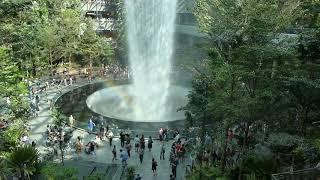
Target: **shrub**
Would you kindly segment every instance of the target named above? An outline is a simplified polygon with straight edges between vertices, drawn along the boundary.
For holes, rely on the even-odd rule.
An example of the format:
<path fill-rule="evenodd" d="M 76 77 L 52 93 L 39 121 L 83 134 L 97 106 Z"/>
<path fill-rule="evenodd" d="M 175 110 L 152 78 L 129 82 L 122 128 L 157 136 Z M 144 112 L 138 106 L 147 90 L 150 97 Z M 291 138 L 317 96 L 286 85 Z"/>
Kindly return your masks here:
<path fill-rule="evenodd" d="M 43 175 L 50 180 L 75 180 L 77 179 L 77 175 L 78 171 L 76 168 L 71 168 L 65 167 L 60 164 L 53 163 L 49 163 L 47 164 L 41 168 L 41 174 Z"/>

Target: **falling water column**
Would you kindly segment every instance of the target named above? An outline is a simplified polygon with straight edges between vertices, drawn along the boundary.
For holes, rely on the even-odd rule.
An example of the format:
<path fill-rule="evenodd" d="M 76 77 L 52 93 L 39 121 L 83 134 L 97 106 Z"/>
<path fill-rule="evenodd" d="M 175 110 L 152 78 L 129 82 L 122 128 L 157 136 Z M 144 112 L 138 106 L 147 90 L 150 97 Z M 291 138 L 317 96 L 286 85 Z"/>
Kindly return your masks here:
<path fill-rule="evenodd" d="M 129 60 L 133 77 L 133 85 L 131 90 L 133 98 L 133 104 L 135 119 L 143 121 L 163 121 L 166 117 L 166 109 L 169 105 L 167 101 L 167 97 L 170 83 L 171 59 L 173 53 L 175 20 L 176 12 L 176 0 L 125 0 L 127 27 L 127 33 L 129 52 Z"/>

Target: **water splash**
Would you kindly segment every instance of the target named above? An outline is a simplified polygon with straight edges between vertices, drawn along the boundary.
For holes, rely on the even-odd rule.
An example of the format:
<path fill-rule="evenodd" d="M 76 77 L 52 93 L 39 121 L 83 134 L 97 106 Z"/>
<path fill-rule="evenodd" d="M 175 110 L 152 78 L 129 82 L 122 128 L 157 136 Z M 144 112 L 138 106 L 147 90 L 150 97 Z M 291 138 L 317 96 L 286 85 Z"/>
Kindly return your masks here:
<path fill-rule="evenodd" d="M 135 119 L 143 121 L 153 121 L 166 120 L 166 110 L 171 107 L 167 102 L 168 92 L 170 84 L 171 58 L 173 53 L 174 39 L 174 33 L 176 10 L 176 0 L 125 0 L 125 4 L 127 21 L 127 34 L 129 50 L 129 59 L 134 82 L 131 91 L 133 98 L 133 103 Z"/>

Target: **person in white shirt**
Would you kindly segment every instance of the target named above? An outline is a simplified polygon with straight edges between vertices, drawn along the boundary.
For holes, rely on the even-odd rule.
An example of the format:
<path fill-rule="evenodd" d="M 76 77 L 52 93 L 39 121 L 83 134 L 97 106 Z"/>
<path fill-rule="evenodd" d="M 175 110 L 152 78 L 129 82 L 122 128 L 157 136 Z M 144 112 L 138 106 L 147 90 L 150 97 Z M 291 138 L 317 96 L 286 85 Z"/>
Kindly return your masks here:
<path fill-rule="evenodd" d="M 134 137 L 135 148 L 135 152 L 138 152 L 139 148 L 140 140 L 137 134 L 135 138 Z"/>
<path fill-rule="evenodd" d="M 27 135 L 23 135 L 21 138 L 21 141 L 26 144 L 29 144 L 29 137 Z"/>
<path fill-rule="evenodd" d="M 70 126 L 72 127 L 74 123 L 74 119 L 72 115 L 70 115 L 69 120 Z"/>
<path fill-rule="evenodd" d="M 174 139 L 176 143 L 177 142 L 178 142 L 180 138 L 180 134 L 178 133 Z"/>
<path fill-rule="evenodd" d="M 107 133 L 107 137 L 109 140 L 109 144 L 111 148 L 112 146 L 112 140 L 114 135 L 112 131 L 109 129 Z"/>

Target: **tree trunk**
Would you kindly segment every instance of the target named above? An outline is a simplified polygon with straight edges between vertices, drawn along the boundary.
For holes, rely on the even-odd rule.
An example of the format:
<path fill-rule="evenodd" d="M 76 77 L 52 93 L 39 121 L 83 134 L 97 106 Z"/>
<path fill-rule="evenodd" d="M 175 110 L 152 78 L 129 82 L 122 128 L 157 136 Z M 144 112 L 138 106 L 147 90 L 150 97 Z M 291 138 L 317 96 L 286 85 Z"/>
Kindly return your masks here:
<path fill-rule="evenodd" d="M 307 107 L 301 106 L 296 109 L 297 113 L 296 111 L 296 119 L 299 125 L 299 131 L 301 136 L 305 136 L 306 134 L 306 123 L 308 119 L 309 108 Z"/>
<path fill-rule="evenodd" d="M 52 56 L 52 52 L 50 48 L 49 50 L 49 60 L 50 72 L 52 73 L 50 73 L 53 77 L 53 67 Z"/>
<path fill-rule="evenodd" d="M 304 116 L 302 124 L 302 134 L 304 138 L 306 135 L 306 124 L 308 121 L 309 107 L 306 107 L 304 111 Z"/>
<path fill-rule="evenodd" d="M 68 58 L 69 64 L 69 72 L 70 74 L 71 66 L 71 58 L 72 54 L 70 53 Z"/>
<path fill-rule="evenodd" d="M 203 118 L 201 128 L 202 128 L 201 135 L 201 146 L 200 150 L 201 148 L 200 153 L 201 153 L 200 155 L 201 159 L 200 163 L 200 167 L 202 167 L 203 155 L 204 150 L 205 146 L 204 148 L 205 134 L 205 129 L 206 115 L 206 111 L 204 107 L 203 114 Z"/>
<path fill-rule="evenodd" d="M 35 78 L 36 76 L 36 66 L 35 61 L 31 56 L 30 54 L 30 59 L 32 63 L 32 74 Z"/>
<path fill-rule="evenodd" d="M 243 162 L 243 157 L 247 148 L 247 143 L 248 145 L 247 141 L 249 132 L 250 125 L 251 124 L 247 123 L 246 122 L 245 131 L 242 147 L 241 149 L 241 153 L 240 155 L 242 156 L 239 169 L 239 173 L 238 180 L 241 180 L 242 178 Z"/>
<path fill-rule="evenodd" d="M 226 135 L 225 138 L 226 136 L 225 141 L 223 147 L 223 152 L 221 162 L 221 170 L 222 174 L 224 174 L 225 166 L 226 166 L 226 162 L 227 154 L 226 155 L 227 151 L 228 139 L 228 134 L 229 126 L 227 126 L 225 130 L 226 133 L 224 134 Z"/>
<path fill-rule="evenodd" d="M 273 79 L 273 77 L 274 77 L 277 65 L 277 61 L 275 60 L 273 60 L 272 67 L 271 75 L 271 79 Z"/>

